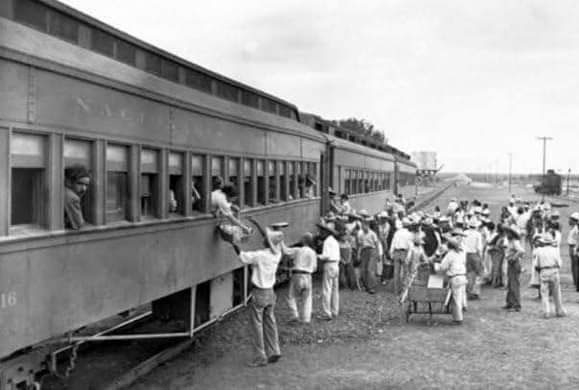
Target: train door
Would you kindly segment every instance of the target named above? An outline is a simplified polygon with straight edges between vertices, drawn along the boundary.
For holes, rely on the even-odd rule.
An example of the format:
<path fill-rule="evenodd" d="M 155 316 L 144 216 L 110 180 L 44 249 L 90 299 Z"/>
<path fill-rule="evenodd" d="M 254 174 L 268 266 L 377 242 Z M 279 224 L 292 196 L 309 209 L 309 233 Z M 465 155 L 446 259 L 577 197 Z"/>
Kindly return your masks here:
<path fill-rule="evenodd" d="M 321 215 L 325 215 L 329 209 L 330 201 L 328 189 L 334 186 L 333 180 L 334 158 L 334 146 L 328 143 L 325 150 L 320 157 L 320 195 L 320 211 Z"/>

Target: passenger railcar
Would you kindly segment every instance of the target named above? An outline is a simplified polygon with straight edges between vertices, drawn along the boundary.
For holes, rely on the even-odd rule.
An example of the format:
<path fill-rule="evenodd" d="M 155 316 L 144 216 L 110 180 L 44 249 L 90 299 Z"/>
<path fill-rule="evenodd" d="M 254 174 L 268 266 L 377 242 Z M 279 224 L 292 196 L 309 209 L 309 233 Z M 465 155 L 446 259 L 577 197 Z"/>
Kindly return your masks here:
<path fill-rule="evenodd" d="M 140 41 L 56 1 L 3 0 L 0 7 L 0 389 L 31 382 L 54 350 L 52 342 L 79 328 L 127 310 L 152 302 L 152 315 L 171 313 L 184 319 L 185 328 L 166 337 L 187 337 L 231 310 L 244 305 L 248 294 L 247 271 L 215 232 L 216 220 L 210 212 L 209 200 L 212 178 L 221 175 L 238 186 L 243 216 L 254 216 L 265 224 L 282 220 L 290 222 L 287 234 L 290 242 L 312 227 L 328 205 L 328 185 L 352 194 L 361 204 L 371 200 L 375 209 L 381 207 L 385 194 L 391 193 L 398 179 L 412 176 L 413 163 L 393 154 L 343 140 L 300 123 L 298 109 L 290 103 L 200 67 Z M 64 168 L 80 162 L 92 172 L 90 191 L 82 203 L 88 225 L 78 232 L 63 229 Z M 315 196 L 307 198 L 301 184 L 306 174 L 316 178 Z M 177 201 L 177 208 L 168 207 L 171 192 Z M 200 200 L 191 198 L 193 187 L 202 195 Z M 257 237 L 249 246 L 259 246 Z"/>

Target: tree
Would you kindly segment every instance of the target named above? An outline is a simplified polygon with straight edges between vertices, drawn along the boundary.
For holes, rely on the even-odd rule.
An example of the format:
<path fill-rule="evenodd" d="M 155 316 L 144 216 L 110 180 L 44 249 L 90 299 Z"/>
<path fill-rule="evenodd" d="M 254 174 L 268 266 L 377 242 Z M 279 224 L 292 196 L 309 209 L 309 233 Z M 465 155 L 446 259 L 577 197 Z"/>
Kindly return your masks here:
<path fill-rule="evenodd" d="M 353 117 L 351 118 L 331 121 L 335 125 L 344 128 L 358 135 L 370 137 L 376 141 L 380 143 L 385 143 L 385 136 L 383 132 L 375 127 L 372 123 L 364 119 L 358 119 Z"/>

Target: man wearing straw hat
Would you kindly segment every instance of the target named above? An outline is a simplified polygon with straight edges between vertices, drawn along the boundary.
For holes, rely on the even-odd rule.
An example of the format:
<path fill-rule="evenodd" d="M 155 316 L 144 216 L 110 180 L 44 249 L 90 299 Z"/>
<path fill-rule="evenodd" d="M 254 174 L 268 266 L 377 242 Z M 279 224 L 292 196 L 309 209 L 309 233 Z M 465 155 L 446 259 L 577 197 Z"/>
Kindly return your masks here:
<path fill-rule="evenodd" d="M 370 294 L 374 294 L 377 283 L 376 272 L 377 274 L 378 249 L 380 245 L 378 238 L 375 232 L 370 229 L 370 222 L 374 219 L 366 215 L 362 221 L 362 228 L 358 233 L 357 239 L 358 257 L 361 261 L 362 275 L 362 280 L 367 292 Z"/>
<path fill-rule="evenodd" d="M 273 288 L 276 280 L 276 272 L 282 256 L 283 233 L 269 228 L 263 229 L 255 220 L 250 219 L 264 236 L 264 249 L 252 251 L 242 251 L 234 241 L 230 241 L 241 262 L 251 266 L 252 270 L 251 282 L 253 286 L 251 299 L 249 307 L 250 318 L 249 319 L 254 357 L 248 364 L 251 367 L 257 367 L 276 362 L 280 359 L 281 355 L 279 344 L 277 325 L 274 312 L 276 300 L 276 296 Z"/>
<path fill-rule="evenodd" d="M 483 241 L 481 233 L 478 230 L 479 223 L 477 218 L 471 218 L 468 223 L 468 228 L 465 232 L 465 237 L 463 241 L 463 246 L 466 254 L 467 276 L 468 284 L 466 289 L 468 299 L 479 299 L 480 293 L 481 278 L 483 269 L 482 264 Z"/>
<path fill-rule="evenodd" d="M 394 294 L 400 294 L 402 285 L 401 283 L 407 273 L 408 256 L 409 252 L 413 245 L 414 234 L 408 229 L 412 223 L 410 219 L 406 217 L 402 219 L 402 227 L 395 232 L 390 246 L 390 256 L 394 263 Z"/>
<path fill-rule="evenodd" d="M 448 250 L 440 264 L 435 264 L 435 270 L 438 272 L 444 272 L 447 276 L 450 289 L 452 293 L 452 311 L 453 319 L 456 324 L 462 324 L 463 318 L 463 311 L 465 310 L 466 296 L 466 286 L 467 282 L 466 275 L 466 255 L 461 246 L 461 239 L 465 236 L 463 232 L 458 229 L 455 229 L 448 234 L 444 236 Z"/>
<path fill-rule="evenodd" d="M 548 318 L 550 314 L 550 305 L 549 301 L 551 291 L 554 300 L 556 317 L 564 317 L 566 314 L 563 308 L 561 295 L 559 270 L 562 262 L 559 251 L 553 236 L 551 233 L 546 233 L 539 236 L 536 241 L 537 247 L 534 252 L 536 259 L 536 267 L 539 274 L 542 304 L 545 318 Z"/>
<path fill-rule="evenodd" d="M 340 247 L 336 237 L 339 235 L 333 227 L 323 223 L 317 224 L 321 236 L 323 240 L 323 245 L 322 254 L 318 255 L 318 259 L 324 262 L 323 267 L 322 292 L 322 310 L 323 314 L 319 317 L 322 320 L 330 321 L 339 314 L 339 273 Z"/>
<path fill-rule="evenodd" d="M 289 287 L 288 298 L 288 305 L 292 314 L 291 322 L 295 322 L 300 321 L 304 323 L 310 323 L 312 310 L 312 273 L 317 269 L 317 257 L 315 252 L 312 248 L 313 244 L 313 236 L 311 232 L 306 232 L 301 239 L 301 246 L 294 248 L 286 248 L 284 245 L 284 253 L 293 259 L 292 274 Z"/>
<path fill-rule="evenodd" d="M 520 240 L 521 236 L 516 225 L 506 226 L 505 228 L 508 244 L 506 251 L 505 259 L 507 262 L 507 287 L 506 304 L 503 308 L 510 311 L 521 311 L 520 286 L 520 276 L 522 269 L 521 263 L 525 252 Z"/>

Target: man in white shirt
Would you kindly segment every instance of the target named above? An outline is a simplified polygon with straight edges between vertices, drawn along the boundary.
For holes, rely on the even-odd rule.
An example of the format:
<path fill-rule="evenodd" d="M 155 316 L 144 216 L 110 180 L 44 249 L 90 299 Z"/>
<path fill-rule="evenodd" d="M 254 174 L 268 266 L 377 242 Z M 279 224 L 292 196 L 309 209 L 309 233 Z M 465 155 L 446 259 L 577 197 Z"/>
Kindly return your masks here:
<path fill-rule="evenodd" d="M 331 226 L 321 223 L 317 225 L 323 240 L 323 245 L 322 254 L 317 256 L 323 263 L 322 296 L 322 314 L 319 319 L 329 321 L 336 317 L 339 313 L 339 273 L 340 247 L 338 242 L 335 237 L 339 234 Z"/>
<path fill-rule="evenodd" d="M 465 236 L 462 243 L 466 256 L 467 275 L 468 283 L 466 290 L 469 299 L 480 299 L 480 288 L 483 271 L 482 261 L 483 243 L 482 235 L 478 229 L 479 222 L 474 218 L 469 222 L 468 229 L 464 232 Z"/>
<path fill-rule="evenodd" d="M 551 292 L 554 300 L 556 315 L 563 318 L 566 314 L 563 308 L 560 286 L 560 279 L 559 270 L 562 264 L 559 250 L 551 233 L 545 233 L 539 237 L 536 242 L 539 246 L 533 251 L 536 258 L 535 264 L 540 276 L 539 276 L 541 288 L 541 297 L 544 313 L 544 317 L 548 318 L 550 314 L 550 305 L 549 301 Z"/>
<path fill-rule="evenodd" d="M 251 266 L 252 272 L 251 281 L 252 287 L 252 297 L 249 305 L 250 315 L 249 320 L 252 338 L 252 345 L 254 352 L 254 358 L 247 364 L 251 367 L 258 367 L 277 362 L 281 356 L 277 326 L 274 312 L 275 308 L 276 298 L 273 288 L 276 280 L 276 272 L 282 256 L 281 248 L 284 234 L 280 231 L 274 231 L 268 228 L 265 232 L 265 240 L 268 246 L 264 249 L 253 251 L 241 251 L 236 243 L 231 243 L 241 262 Z"/>
<path fill-rule="evenodd" d="M 449 280 L 449 285 L 452 292 L 452 311 L 453 319 L 456 324 L 462 324 L 463 318 L 463 313 L 466 301 L 466 296 L 465 287 L 467 283 L 466 275 L 466 258 L 465 253 L 461 247 L 460 238 L 465 234 L 455 229 L 452 233 L 445 237 L 446 245 L 449 249 L 440 264 L 435 264 L 435 270 L 444 272 Z"/>
<path fill-rule="evenodd" d="M 413 245 L 414 238 L 414 234 L 408 230 L 408 228 L 412 222 L 407 218 L 402 218 L 402 227 L 395 232 L 390 246 L 390 258 L 393 259 L 394 265 L 394 290 L 395 294 L 400 294 L 402 286 L 401 283 L 408 272 L 408 268 L 409 252 Z"/>
<path fill-rule="evenodd" d="M 292 317 L 289 322 L 297 322 L 310 323 L 312 310 L 312 273 L 316 271 L 317 265 L 317 256 L 315 252 L 312 248 L 313 244 L 313 235 L 307 231 L 302 238 L 301 243 L 302 247 L 291 248 L 283 247 L 283 253 L 293 259 L 292 274 L 289 287 L 288 298 L 288 305 L 290 309 Z"/>
<path fill-rule="evenodd" d="M 579 292 L 579 255 L 578 251 L 579 237 L 579 212 L 575 212 L 570 215 L 569 220 L 570 231 L 569 232 L 567 242 L 569 246 L 569 255 L 571 263 L 571 267 L 573 279 L 575 286 L 577 292 Z"/>

